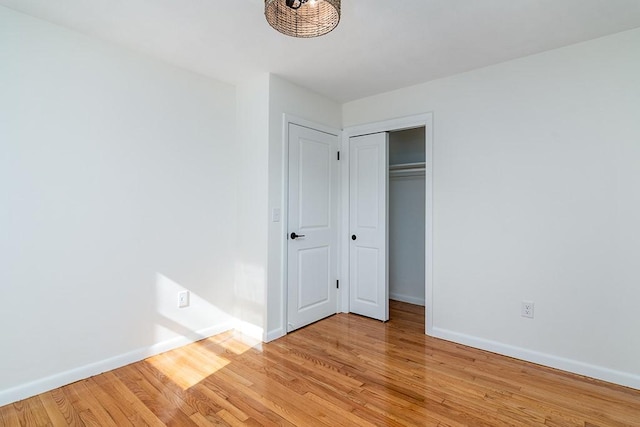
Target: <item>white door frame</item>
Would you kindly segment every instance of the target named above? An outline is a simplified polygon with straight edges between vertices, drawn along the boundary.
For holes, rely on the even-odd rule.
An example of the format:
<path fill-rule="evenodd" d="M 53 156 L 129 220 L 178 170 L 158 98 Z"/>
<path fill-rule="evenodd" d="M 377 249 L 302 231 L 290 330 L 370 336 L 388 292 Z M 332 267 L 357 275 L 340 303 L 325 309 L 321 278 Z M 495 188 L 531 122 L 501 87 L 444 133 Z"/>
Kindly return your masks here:
<path fill-rule="evenodd" d="M 332 128 L 291 114 L 283 113 L 283 133 L 282 184 L 283 186 L 281 211 L 282 231 L 281 263 L 282 279 L 281 287 L 282 291 L 281 298 L 281 304 L 282 310 L 281 315 L 282 323 L 282 336 L 287 335 L 287 323 L 288 315 L 287 310 L 288 300 L 288 228 L 289 221 L 288 214 L 289 190 L 288 181 L 289 183 L 289 125 L 293 124 L 327 133 L 338 137 L 338 148 L 341 152 L 341 162 L 342 160 L 341 138 L 342 132 L 338 129 Z M 339 184 L 338 204 L 337 208 L 339 218 L 336 225 L 338 234 L 337 257 L 337 265 L 336 267 L 339 277 L 342 270 L 342 250 L 339 238 L 342 232 L 342 222 L 340 218 L 342 211 L 341 202 L 342 204 L 342 186 Z M 341 287 L 338 290 L 336 299 L 337 303 L 336 312 L 338 312 L 340 306 L 342 286 L 342 280 L 340 280 Z M 338 182 L 342 183 L 342 168 L 338 168 Z"/>
<path fill-rule="evenodd" d="M 425 333 L 433 336 L 433 255 L 432 251 L 433 231 L 433 112 L 423 114 L 377 122 L 345 128 L 342 133 L 341 157 L 342 163 L 341 167 L 342 177 L 340 221 L 339 256 L 339 263 L 341 283 L 338 301 L 342 312 L 349 312 L 349 234 L 342 230 L 349 230 L 349 141 L 351 137 L 375 133 L 395 131 L 420 127 L 425 127 L 425 247 L 425 292 L 426 302 Z"/>

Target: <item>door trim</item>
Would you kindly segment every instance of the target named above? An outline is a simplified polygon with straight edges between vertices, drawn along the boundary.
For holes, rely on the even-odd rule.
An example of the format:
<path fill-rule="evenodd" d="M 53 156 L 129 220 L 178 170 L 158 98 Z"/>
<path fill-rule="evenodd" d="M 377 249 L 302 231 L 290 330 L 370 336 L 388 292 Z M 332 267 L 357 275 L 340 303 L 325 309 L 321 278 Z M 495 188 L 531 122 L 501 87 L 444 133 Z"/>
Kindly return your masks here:
<path fill-rule="evenodd" d="M 349 139 L 352 137 L 375 133 L 394 131 L 420 127 L 425 127 L 425 222 L 425 294 L 426 302 L 425 333 L 433 336 L 433 113 L 426 113 L 417 115 L 393 119 L 345 128 L 342 133 L 341 157 L 344 161 L 341 166 L 341 220 L 339 246 L 339 261 L 340 275 L 342 279 L 340 292 L 338 296 L 341 312 L 349 312 L 349 242 L 348 235 L 341 230 L 349 230 Z"/>
<path fill-rule="evenodd" d="M 289 196 L 289 188 L 288 184 L 289 178 L 289 125 L 292 124 L 323 132 L 338 137 L 338 149 L 342 152 L 342 131 L 325 125 L 321 124 L 287 113 L 283 113 L 282 118 L 282 133 L 283 137 L 282 144 L 282 151 L 283 155 L 282 160 L 282 202 L 280 207 L 282 228 L 280 257 L 282 262 L 280 266 L 282 271 L 281 280 L 281 308 L 282 330 L 278 330 L 278 334 L 273 336 L 267 336 L 267 342 L 287 334 L 287 327 L 288 315 L 287 310 L 288 300 L 288 259 L 287 255 L 288 247 L 287 237 L 289 226 L 288 210 Z M 339 217 L 342 213 L 342 194 L 339 193 L 337 197 L 338 201 L 338 220 L 336 226 L 338 235 L 337 252 L 337 264 L 336 268 L 340 277 L 342 270 L 342 250 L 339 237 L 342 231 L 342 222 Z M 336 312 L 338 312 L 341 299 L 342 284 L 336 295 L 337 305 Z M 342 169 L 338 167 L 338 182 L 342 184 Z M 338 192 L 342 191 L 341 185 L 338 185 Z"/>

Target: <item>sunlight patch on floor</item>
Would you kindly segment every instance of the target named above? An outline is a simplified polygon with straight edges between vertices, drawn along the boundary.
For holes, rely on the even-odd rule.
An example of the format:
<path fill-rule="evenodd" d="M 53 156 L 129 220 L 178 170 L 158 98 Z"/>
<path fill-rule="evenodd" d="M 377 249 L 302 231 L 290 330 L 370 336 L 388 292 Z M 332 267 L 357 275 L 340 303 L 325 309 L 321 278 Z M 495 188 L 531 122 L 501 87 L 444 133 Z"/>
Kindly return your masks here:
<path fill-rule="evenodd" d="M 198 384 L 221 369 L 227 366 L 230 362 L 227 358 L 211 353 L 209 354 L 190 348 L 192 345 L 174 351 L 149 358 L 145 361 L 150 364 L 173 382 L 184 390 L 186 390 Z"/>
<path fill-rule="evenodd" d="M 228 331 L 177 349 L 146 359 L 149 364 L 185 391 L 203 381 L 229 365 L 235 358 L 252 349 L 261 351 L 261 342 L 255 339 L 235 331 Z"/>

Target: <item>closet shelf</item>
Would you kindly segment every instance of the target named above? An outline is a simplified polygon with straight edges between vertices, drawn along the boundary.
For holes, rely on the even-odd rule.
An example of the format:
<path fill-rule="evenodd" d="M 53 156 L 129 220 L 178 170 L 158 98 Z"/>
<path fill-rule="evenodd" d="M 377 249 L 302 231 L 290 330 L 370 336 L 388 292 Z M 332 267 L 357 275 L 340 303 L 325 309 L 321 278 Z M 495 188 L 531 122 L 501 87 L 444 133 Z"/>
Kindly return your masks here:
<path fill-rule="evenodd" d="M 392 171 L 400 170 L 413 169 L 424 169 L 425 167 L 425 162 L 416 162 L 414 163 L 405 163 L 399 164 L 389 165 L 389 170 Z"/>

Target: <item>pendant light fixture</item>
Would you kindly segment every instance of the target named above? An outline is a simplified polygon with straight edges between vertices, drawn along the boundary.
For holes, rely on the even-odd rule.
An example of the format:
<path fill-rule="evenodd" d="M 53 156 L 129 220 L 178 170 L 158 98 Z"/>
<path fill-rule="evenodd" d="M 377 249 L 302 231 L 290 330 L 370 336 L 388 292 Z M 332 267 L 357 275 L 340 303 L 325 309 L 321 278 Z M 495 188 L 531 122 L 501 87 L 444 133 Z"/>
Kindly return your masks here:
<path fill-rule="evenodd" d="M 341 6 L 341 0 L 265 0 L 265 15 L 268 22 L 274 29 L 286 35 L 299 38 L 308 38 L 320 36 L 328 33 L 334 29 L 338 24 L 340 20 Z"/>

